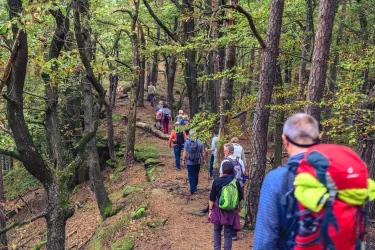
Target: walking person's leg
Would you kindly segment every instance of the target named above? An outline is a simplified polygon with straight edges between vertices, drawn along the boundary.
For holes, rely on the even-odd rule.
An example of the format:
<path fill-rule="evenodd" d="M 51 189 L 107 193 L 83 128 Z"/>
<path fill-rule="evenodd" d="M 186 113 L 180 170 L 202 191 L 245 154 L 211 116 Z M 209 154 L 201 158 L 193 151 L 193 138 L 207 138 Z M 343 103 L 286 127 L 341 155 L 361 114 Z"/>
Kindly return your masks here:
<path fill-rule="evenodd" d="M 190 192 L 193 193 L 196 191 L 194 189 L 195 185 L 195 174 L 194 170 L 195 166 L 193 165 L 189 165 L 187 166 L 188 174 L 188 178 L 190 186 Z"/>
<path fill-rule="evenodd" d="M 170 133 L 169 132 L 169 120 L 166 120 L 166 134 Z"/>
<path fill-rule="evenodd" d="M 163 130 L 164 134 L 167 134 L 168 132 L 168 127 L 167 129 L 168 124 L 166 119 L 164 119 L 162 120 L 163 126 Z"/>
<path fill-rule="evenodd" d="M 195 191 L 197 191 L 197 187 L 199 182 L 199 174 L 201 165 L 195 165 Z"/>
<path fill-rule="evenodd" d="M 179 146 L 175 146 L 173 147 L 174 153 L 176 164 L 176 169 L 179 170 L 180 170 L 180 153 L 181 151 Z"/>
<path fill-rule="evenodd" d="M 151 94 L 150 97 L 150 102 L 152 107 L 154 107 L 154 94 Z"/>
<path fill-rule="evenodd" d="M 214 250 L 221 250 L 221 237 L 222 225 L 214 224 Z"/>
<path fill-rule="evenodd" d="M 213 168 L 214 160 L 214 156 L 212 153 L 210 161 L 210 165 L 209 174 L 212 179 L 213 173 Z"/>
<path fill-rule="evenodd" d="M 231 250 L 232 248 L 232 240 L 233 226 L 229 226 L 225 225 L 224 228 L 224 250 Z"/>

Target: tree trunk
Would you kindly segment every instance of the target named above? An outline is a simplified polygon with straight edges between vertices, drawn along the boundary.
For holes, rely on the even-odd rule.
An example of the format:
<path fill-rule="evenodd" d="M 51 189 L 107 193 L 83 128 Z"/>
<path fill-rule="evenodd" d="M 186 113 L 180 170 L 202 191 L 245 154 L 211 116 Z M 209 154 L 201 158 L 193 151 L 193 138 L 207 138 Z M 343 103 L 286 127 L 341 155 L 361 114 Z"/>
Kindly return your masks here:
<path fill-rule="evenodd" d="M 150 83 L 155 85 L 154 86 L 156 87 L 158 78 L 158 52 L 154 51 L 152 54 L 153 61 L 152 64 L 150 76 Z M 156 40 L 159 41 L 160 39 L 160 28 L 157 28 L 156 31 Z"/>
<path fill-rule="evenodd" d="M 73 214 L 73 210 L 68 207 L 69 202 L 69 198 L 68 189 L 63 179 L 58 180 L 58 178 L 51 187 L 47 189 L 48 200 L 46 220 L 47 220 L 47 250 L 65 250 L 65 230 L 66 222 Z"/>
<path fill-rule="evenodd" d="M 171 55 L 168 63 L 167 60 L 168 60 L 166 57 L 166 64 L 167 84 L 167 101 L 172 109 L 175 114 L 177 111 L 176 107 L 174 104 L 175 100 L 174 99 L 174 91 L 175 75 L 177 67 L 177 60 L 176 55 Z"/>
<path fill-rule="evenodd" d="M 112 115 L 113 114 L 113 110 L 112 106 L 108 103 L 105 103 L 106 118 L 107 126 L 107 134 L 108 138 L 107 140 L 108 148 L 111 160 L 114 161 L 116 160 L 115 148 L 114 137 L 114 131 Z"/>
<path fill-rule="evenodd" d="M 139 88 L 139 93 L 137 103 L 138 107 L 144 107 L 144 89 L 145 77 L 146 57 L 145 53 L 146 47 L 146 42 L 143 29 L 140 23 L 138 23 L 139 34 L 140 38 L 141 46 L 141 50 L 143 51 L 140 63 L 140 69 Z"/>
<path fill-rule="evenodd" d="M 268 28 L 267 32 L 266 49 L 264 50 L 264 54 L 260 79 L 260 83 L 252 130 L 252 135 L 250 163 L 250 177 L 247 186 L 246 195 L 247 199 L 246 208 L 245 226 L 253 228 L 255 225 L 261 186 L 264 178 L 266 166 L 267 142 L 268 125 L 270 112 L 269 105 L 271 102 L 274 80 L 276 76 L 276 66 L 279 49 L 279 45 L 284 5 L 284 0 L 273 0 L 271 6 Z"/>
<path fill-rule="evenodd" d="M 329 54 L 330 50 L 332 33 L 335 15 L 337 10 L 338 0 L 321 0 L 319 6 L 319 15 L 318 22 L 315 39 L 314 50 L 311 69 L 310 76 L 308 84 L 308 89 L 307 96 L 309 103 L 306 108 L 306 113 L 312 116 L 318 121 L 320 121 L 321 108 L 319 107 L 319 103 L 323 95 L 326 78 L 326 74 L 328 65 Z"/>
<path fill-rule="evenodd" d="M 301 57 L 304 58 L 308 59 L 311 45 L 311 41 L 313 36 L 313 11 L 312 0 L 306 0 L 306 25 L 303 45 Z M 299 71 L 298 76 L 299 92 L 298 97 L 300 101 L 306 100 L 305 99 L 305 92 L 307 80 L 307 74 L 306 70 L 307 62 L 306 60 L 302 59 L 300 63 Z"/>
<path fill-rule="evenodd" d="M 5 208 L 4 209 L 5 201 L 3 185 L 3 164 L 1 164 L 0 175 L 0 228 L 4 228 L 6 227 L 6 223 Z M 6 250 L 8 249 L 7 244 L 8 246 L 7 240 L 7 236 L 5 231 L 4 233 L 0 234 L 0 250 Z M 2 155 L 0 155 L 0 159 L 2 160 L 7 156 Z"/>
<path fill-rule="evenodd" d="M 228 126 L 230 122 L 231 116 L 230 111 L 231 111 L 233 95 L 233 88 L 234 82 L 233 78 L 224 76 L 222 81 L 220 95 L 220 117 L 219 138 L 214 161 L 213 177 L 215 179 L 219 177 L 219 172 L 220 164 L 224 158 L 224 144 L 227 140 L 228 134 Z M 236 64 L 236 49 L 235 44 L 229 43 L 226 48 L 225 66 L 225 70 L 232 73 Z M 232 16 L 227 25 L 234 25 L 235 23 L 234 17 Z M 230 2 L 234 5 L 238 3 L 237 0 L 233 0 Z"/>
<path fill-rule="evenodd" d="M 283 109 L 279 109 L 281 110 L 277 110 L 276 118 L 275 139 L 275 152 L 274 163 L 273 167 L 276 168 L 282 164 L 282 154 L 283 144 L 282 139 L 284 120 L 285 113 Z M 283 105 L 285 100 L 284 101 L 283 88 L 283 84 L 280 65 L 277 65 L 276 81 L 276 85 L 277 91 L 280 95 L 276 100 L 276 105 Z M 285 72 L 286 83 L 290 77 L 288 68 L 286 68 Z M 288 67 L 288 65 L 285 66 Z"/>
<path fill-rule="evenodd" d="M 337 68 L 339 64 L 340 58 L 339 51 L 341 43 L 341 41 L 343 37 L 344 23 L 346 11 L 347 0 L 343 0 L 342 3 L 341 15 L 339 17 L 338 31 L 337 32 L 336 43 L 333 50 L 333 55 L 334 57 L 333 62 L 330 66 L 330 77 L 328 80 L 327 100 L 331 100 L 332 99 L 337 87 Z M 325 111 L 326 118 L 330 118 L 331 116 L 331 105 L 327 104 Z"/>
<path fill-rule="evenodd" d="M 189 102 L 190 109 L 190 113 L 191 119 L 198 111 L 199 107 L 199 103 L 197 99 L 198 95 L 197 69 L 196 58 L 196 49 L 188 49 L 184 51 L 184 54 L 186 61 L 184 65 L 184 76 L 186 84 L 188 98 Z M 186 15 L 186 18 L 183 22 L 184 39 L 184 43 L 187 44 L 195 37 L 195 30 L 194 9 L 194 5 L 192 0 L 183 0 L 183 4 L 187 5 L 183 10 L 183 14 Z"/>
<path fill-rule="evenodd" d="M 139 53 L 137 32 L 135 32 L 138 19 L 138 13 L 140 1 L 136 1 L 136 6 L 135 13 L 132 18 L 131 29 L 132 56 L 133 75 L 130 105 L 129 119 L 127 135 L 127 140 L 125 152 L 124 156 L 126 164 L 130 164 L 134 162 L 134 151 L 136 135 L 136 128 L 137 102 L 137 98 L 139 94 L 139 76 L 138 72 L 140 63 L 139 62 Z"/>
<path fill-rule="evenodd" d="M 110 203 L 107 192 L 106 192 L 102 175 L 100 170 L 99 159 L 98 153 L 96 145 L 96 138 L 91 139 L 86 146 L 84 155 L 85 161 L 82 165 L 86 165 L 89 170 L 90 181 L 94 190 L 98 206 L 100 212 L 102 217 L 105 218 L 104 214 L 106 207 Z M 91 85 L 88 81 L 85 76 L 82 78 L 81 85 L 83 98 L 82 105 L 84 112 L 84 122 L 85 132 L 91 132 L 94 130 L 93 107 L 94 106 Z"/>

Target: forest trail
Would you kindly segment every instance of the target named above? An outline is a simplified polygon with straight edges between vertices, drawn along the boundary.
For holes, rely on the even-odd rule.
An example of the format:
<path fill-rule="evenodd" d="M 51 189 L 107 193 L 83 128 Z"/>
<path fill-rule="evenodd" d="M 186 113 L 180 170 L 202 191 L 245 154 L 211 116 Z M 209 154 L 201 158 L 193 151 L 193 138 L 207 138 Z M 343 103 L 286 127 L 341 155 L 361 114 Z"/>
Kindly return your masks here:
<path fill-rule="evenodd" d="M 213 225 L 207 221 L 207 215 L 201 216 L 192 215 L 184 212 L 185 209 L 194 210 L 202 209 L 207 206 L 211 182 L 208 178 L 208 168 L 202 167 L 199 178 L 198 192 L 193 195 L 190 195 L 187 179 L 187 168 L 183 166 L 181 171 L 176 171 L 173 153 L 173 149 L 168 148 L 168 142 L 155 137 L 138 129 L 137 132 L 137 145 L 156 146 L 165 165 L 160 168 L 160 172 L 155 181 L 151 182 L 144 191 L 148 198 L 150 214 L 158 218 L 167 218 L 168 220 L 164 226 L 154 229 L 144 228 L 143 232 L 136 235 L 135 242 L 135 249 L 156 249 L 207 250 L 213 248 Z M 252 249 L 252 242 L 253 232 L 245 231 L 241 231 L 238 235 L 240 239 L 233 242 L 233 249 Z M 154 124 L 154 108 L 149 103 L 145 102 L 145 108 L 138 108 L 138 120 L 150 124 Z M 114 113 L 123 115 L 128 110 L 122 101 L 118 101 L 119 108 L 114 109 Z M 131 173 L 126 174 L 138 165 L 124 170 L 126 180 Z"/>
<path fill-rule="evenodd" d="M 118 214 L 103 221 L 102 223 L 96 203 L 95 195 L 91 189 L 89 182 L 82 183 L 72 190 L 71 203 L 75 209 L 74 215 L 67 221 L 66 230 L 66 249 L 91 249 L 95 250 L 110 249 L 124 249 L 116 247 L 116 243 L 129 239 L 135 244 L 133 249 L 147 250 L 151 249 L 192 250 L 208 250 L 213 248 L 213 225 L 207 221 L 207 215 L 201 216 L 187 214 L 184 210 L 200 211 L 207 206 L 211 182 L 208 178 L 208 166 L 202 167 L 200 172 L 198 190 L 194 195 L 190 194 L 187 179 L 187 169 L 183 166 L 181 171 L 176 171 L 173 152 L 168 146 L 168 141 L 160 139 L 142 130 L 137 129 L 136 146 L 152 146 L 156 148 L 164 165 L 157 168 L 154 175 L 155 179 L 151 183 L 147 180 L 145 167 L 140 162 L 126 167 L 123 171 L 119 170 L 121 163 L 114 169 L 107 167 L 103 172 L 106 188 L 114 208 L 122 208 Z M 30 249 L 46 240 L 46 223 L 43 217 L 25 226 L 10 230 L 8 235 L 10 244 L 15 249 Z M 17 205 L 22 205 L 18 212 L 11 220 L 21 222 L 33 217 L 43 212 L 47 204 L 47 197 L 44 189 L 37 189 L 26 194 L 23 198 L 30 208 L 31 212 L 20 200 Z M 240 239 L 233 242 L 233 249 L 252 249 L 253 231 L 242 231 L 238 233 Z M 137 121 L 154 124 L 154 109 L 149 103 L 145 102 L 145 107 L 138 109 Z M 118 116 L 127 115 L 129 108 L 129 99 L 118 98 L 113 114 Z M 115 136 L 120 143 L 125 141 L 125 127 L 122 120 L 114 121 Z M 137 220 L 131 219 L 131 214 L 141 205 L 148 205 L 147 216 Z M 124 198 L 123 191 L 125 186 L 135 187 L 139 190 Z M 97 133 L 101 136 L 105 135 L 105 129 Z M 155 222 L 157 226 L 147 226 L 151 222 Z M 183 110 L 188 110 L 186 103 Z M 159 225 L 162 220 L 164 225 Z M 119 92 L 118 97 L 122 96 Z"/>

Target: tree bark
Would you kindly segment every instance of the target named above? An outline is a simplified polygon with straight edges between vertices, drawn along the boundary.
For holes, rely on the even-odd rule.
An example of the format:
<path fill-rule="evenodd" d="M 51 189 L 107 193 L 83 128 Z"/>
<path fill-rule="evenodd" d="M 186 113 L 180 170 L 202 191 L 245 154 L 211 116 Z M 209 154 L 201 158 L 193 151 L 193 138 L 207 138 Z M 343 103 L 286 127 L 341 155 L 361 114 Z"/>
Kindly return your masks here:
<path fill-rule="evenodd" d="M 138 107 L 144 107 L 144 97 L 145 75 L 146 61 L 146 57 L 145 53 L 141 53 L 143 54 L 142 55 L 140 63 L 140 69 L 139 88 L 139 93 L 137 103 Z M 143 52 L 145 52 L 146 48 L 146 42 L 143 29 L 141 24 L 138 21 L 139 38 L 140 36 L 141 49 Z"/>
<path fill-rule="evenodd" d="M 4 228 L 6 227 L 6 223 L 5 208 L 4 209 L 5 201 L 3 185 L 3 165 L 1 165 L 0 174 L 0 228 Z M 8 245 L 6 232 L 0 234 L 0 250 L 6 250 L 8 249 L 7 245 Z M 2 160 L 7 156 L 2 155 L 0 155 L 0 159 Z"/>
<path fill-rule="evenodd" d="M 250 177 L 247 186 L 246 196 L 247 198 L 246 209 L 245 226 L 250 227 L 254 227 L 257 213 L 261 185 L 264 178 L 266 166 L 267 140 L 268 127 L 270 112 L 269 105 L 271 102 L 274 80 L 276 76 L 276 66 L 279 49 L 279 45 L 284 5 L 284 0 L 272 0 L 269 21 L 267 32 L 266 47 L 264 54 L 261 73 L 260 83 L 252 130 L 252 135 L 250 163 Z"/>
<path fill-rule="evenodd" d="M 127 135 L 127 140 L 125 152 L 124 156 L 126 164 L 132 164 L 134 161 L 134 151 L 136 135 L 136 128 L 137 102 L 137 98 L 139 94 L 139 76 L 138 72 L 139 66 L 139 56 L 138 39 L 136 30 L 136 26 L 138 19 L 138 14 L 140 1 L 137 1 L 136 4 L 135 13 L 132 15 L 131 32 L 132 54 L 133 74 L 130 108 L 128 128 Z"/>
<path fill-rule="evenodd" d="M 306 0 L 306 25 L 304 38 L 301 56 L 303 58 L 308 58 L 310 50 L 312 38 L 313 36 L 313 9 L 312 0 Z M 301 59 L 298 76 L 299 92 L 298 97 L 300 101 L 305 100 L 306 96 L 305 95 L 306 84 L 308 79 L 307 78 L 307 70 L 306 72 L 307 61 L 303 59 Z"/>
<path fill-rule="evenodd" d="M 154 86 L 156 87 L 158 78 L 158 52 L 156 51 L 155 50 L 152 54 L 152 59 L 153 57 L 152 64 L 150 78 L 150 83 L 155 85 Z M 156 31 L 156 40 L 159 41 L 160 39 L 160 28 L 157 28 Z"/>
<path fill-rule="evenodd" d="M 170 55 L 169 60 L 168 61 L 168 56 L 165 56 L 166 69 L 167 83 L 167 101 L 172 109 L 172 113 L 176 114 L 177 110 L 178 110 L 176 105 L 175 104 L 174 93 L 174 89 L 175 77 L 177 66 L 177 58 L 175 54 Z M 178 18 L 179 17 L 175 16 L 174 21 L 174 27 L 173 32 L 176 32 L 178 28 Z"/>
<path fill-rule="evenodd" d="M 188 49 L 184 51 L 184 54 L 186 61 L 184 65 L 184 76 L 186 84 L 188 98 L 189 100 L 190 112 L 190 116 L 193 117 L 197 113 L 199 108 L 198 95 L 197 69 L 196 56 L 196 49 Z M 194 9 L 194 5 L 192 0 L 183 0 L 184 7 L 182 13 L 187 17 L 183 22 L 184 40 L 184 44 L 187 45 L 195 36 L 195 30 Z"/>
<path fill-rule="evenodd" d="M 315 38 L 314 50 L 310 75 L 308 86 L 307 98 L 310 103 L 306 106 L 306 113 L 312 116 L 318 121 L 320 121 L 321 108 L 319 107 L 319 103 L 323 95 L 326 78 L 330 48 L 331 44 L 332 33 L 335 15 L 337 10 L 338 0 L 321 0 L 319 4 L 319 12 L 318 23 Z"/>
<path fill-rule="evenodd" d="M 337 86 L 337 68 L 339 64 L 340 58 L 339 52 L 339 48 L 341 44 L 341 41 L 343 37 L 344 23 L 346 11 L 347 0 L 342 0 L 342 5 L 341 14 L 339 17 L 339 21 L 337 34 L 335 46 L 333 50 L 333 55 L 334 57 L 333 62 L 330 66 L 330 77 L 328 80 L 327 100 L 331 100 L 336 90 Z M 331 117 L 331 105 L 327 104 L 325 111 L 326 115 L 327 119 Z"/>
<path fill-rule="evenodd" d="M 140 122 L 137 122 L 136 125 L 136 127 L 141 129 L 154 135 L 159 138 L 164 140 L 168 140 L 169 138 L 169 136 L 164 134 L 164 133 L 158 130 L 154 129 L 152 125 Z"/>
<path fill-rule="evenodd" d="M 285 113 L 283 109 L 279 109 L 281 110 L 277 110 L 276 118 L 275 133 L 275 152 L 274 163 L 273 167 L 276 168 L 282 164 L 282 150 L 283 146 L 282 137 Z M 276 101 L 276 105 L 283 105 L 285 100 L 284 101 L 283 90 L 283 83 L 282 78 L 281 69 L 280 65 L 277 65 L 276 81 L 276 85 L 277 91 L 280 96 L 277 97 Z M 291 73 L 287 67 L 285 70 L 285 80 L 286 84 L 290 78 L 290 73 Z M 288 67 L 288 65 L 285 66 Z"/>
<path fill-rule="evenodd" d="M 230 122 L 231 118 L 230 111 L 231 111 L 233 95 L 233 89 L 234 81 L 232 77 L 225 76 L 222 81 L 220 95 L 220 117 L 219 138 L 214 161 L 214 167 L 213 176 L 215 179 L 219 177 L 219 172 L 220 164 L 224 158 L 224 144 L 227 140 L 228 134 L 228 126 Z M 229 43 L 226 47 L 225 68 L 227 71 L 232 73 L 236 64 L 236 48 L 233 43 Z M 235 20 L 233 16 L 232 16 L 227 25 L 235 25 Z M 233 0 L 230 2 L 234 5 L 237 4 L 237 0 Z"/>

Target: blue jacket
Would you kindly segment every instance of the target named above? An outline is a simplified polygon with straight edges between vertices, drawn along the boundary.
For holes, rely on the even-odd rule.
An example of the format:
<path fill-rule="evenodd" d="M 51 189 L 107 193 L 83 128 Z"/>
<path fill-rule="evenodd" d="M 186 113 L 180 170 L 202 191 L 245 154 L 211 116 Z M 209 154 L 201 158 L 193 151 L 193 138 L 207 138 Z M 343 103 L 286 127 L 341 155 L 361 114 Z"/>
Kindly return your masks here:
<path fill-rule="evenodd" d="M 267 174 L 262 185 L 256 223 L 254 239 L 254 250 L 282 250 L 291 249 L 285 247 L 287 244 L 286 239 L 282 237 L 282 233 L 289 229 L 288 221 L 286 221 L 282 210 L 284 209 L 281 203 L 281 200 L 289 190 L 293 190 L 293 184 L 295 177 L 295 173 L 291 173 L 287 175 L 287 171 L 289 171 L 285 166 L 271 171 Z M 288 162 L 297 161 L 301 161 L 305 153 L 300 153 L 290 157 Z"/>

